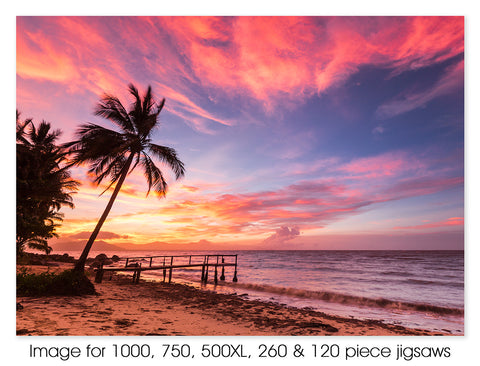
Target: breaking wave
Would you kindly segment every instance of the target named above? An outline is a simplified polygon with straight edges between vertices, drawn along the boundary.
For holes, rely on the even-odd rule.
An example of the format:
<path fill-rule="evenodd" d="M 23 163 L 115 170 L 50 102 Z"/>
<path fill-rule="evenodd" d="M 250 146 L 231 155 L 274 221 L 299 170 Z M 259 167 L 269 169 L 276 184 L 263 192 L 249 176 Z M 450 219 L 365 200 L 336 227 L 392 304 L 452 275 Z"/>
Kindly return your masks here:
<path fill-rule="evenodd" d="M 313 291 L 293 288 L 272 286 L 272 285 L 244 283 L 237 283 L 231 287 L 254 291 L 294 297 L 318 300 L 335 303 L 358 306 L 382 308 L 386 308 L 396 310 L 424 312 L 439 314 L 458 315 L 464 315 L 464 309 L 437 306 L 424 303 L 417 303 L 398 301 L 381 298 L 377 299 L 325 291 Z"/>

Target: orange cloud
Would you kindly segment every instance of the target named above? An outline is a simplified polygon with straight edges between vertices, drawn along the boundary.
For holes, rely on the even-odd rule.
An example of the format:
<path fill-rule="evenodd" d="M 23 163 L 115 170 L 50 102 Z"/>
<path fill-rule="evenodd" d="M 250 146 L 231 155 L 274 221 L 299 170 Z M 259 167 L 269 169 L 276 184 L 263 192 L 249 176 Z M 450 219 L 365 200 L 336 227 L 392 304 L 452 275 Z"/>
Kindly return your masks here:
<path fill-rule="evenodd" d="M 460 186 L 463 182 L 463 177 L 445 175 L 453 172 L 433 170 L 429 160 L 419 160 L 402 150 L 369 157 L 356 159 L 342 164 L 339 159 L 331 158 L 317 164 L 330 176 L 320 179 L 299 181 L 274 190 L 227 194 L 232 189 L 228 185 L 201 181 L 187 181 L 173 185 L 166 199 L 159 200 L 155 197 L 146 198 L 142 173 L 134 171 L 127 180 L 105 225 L 105 230 L 125 233 L 135 242 L 144 242 L 150 238 L 180 242 L 194 238 L 208 238 L 215 241 L 227 239 L 229 235 L 260 240 L 280 227 L 297 227 L 304 231 L 326 227 L 342 219 L 368 210 L 377 203 L 393 201 L 405 198 L 425 195 Z M 75 199 L 77 216 L 100 216 L 109 198 L 109 193 L 100 198 L 101 187 L 88 186 L 81 189 Z M 67 233 L 92 229 L 97 220 L 84 220 L 70 221 L 67 214 L 64 224 Z M 88 207 L 88 212 L 84 211 L 83 207 Z"/>
<path fill-rule="evenodd" d="M 36 33 L 26 32 L 17 32 L 17 65 L 16 63 L 17 74 L 23 77 L 44 79 L 56 82 L 66 82 L 79 78 L 79 70 L 73 61 L 71 56 L 59 50 L 59 45 L 54 43 L 53 41 L 40 32 Z"/>
<path fill-rule="evenodd" d="M 255 239 L 261 242 L 270 233 L 281 227 L 297 228 L 306 232 L 324 227 L 341 219 L 358 213 L 377 203 L 389 201 L 437 192 L 462 183 L 457 179 L 441 179 L 433 177 L 431 179 L 421 178 L 412 178 L 392 186 L 379 184 L 373 189 L 354 190 L 340 180 L 306 181 L 290 185 L 274 191 L 263 191 L 240 194 L 227 194 L 207 193 L 200 184 L 196 184 L 194 189 L 178 187 L 164 201 L 152 198 L 149 202 L 143 197 L 125 195 L 117 201 L 103 229 L 108 232 L 122 232 L 131 242 L 144 243 L 154 238 L 161 241 L 177 242 L 185 242 L 207 238 L 214 241 L 244 239 Z M 61 231 L 66 234 L 92 230 L 96 220 L 71 220 L 66 217 Z M 463 224 L 463 218 L 451 218 L 440 223 L 426 223 L 416 226 L 395 227 L 396 230 L 414 230 L 453 227 Z M 106 197 L 95 214 L 100 214 L 107 199 Z M 125 211 L 134 206 L 137 211 L 117 214 Z M 152 200 L 156 203 L 152 209 Z"/>
<path fill-rule="evenodd" d="M 200 189 L 197 187 L 185 185 L 184 184 L 181 188 L 187 191 L 192 192 L 196 192 Z"/>

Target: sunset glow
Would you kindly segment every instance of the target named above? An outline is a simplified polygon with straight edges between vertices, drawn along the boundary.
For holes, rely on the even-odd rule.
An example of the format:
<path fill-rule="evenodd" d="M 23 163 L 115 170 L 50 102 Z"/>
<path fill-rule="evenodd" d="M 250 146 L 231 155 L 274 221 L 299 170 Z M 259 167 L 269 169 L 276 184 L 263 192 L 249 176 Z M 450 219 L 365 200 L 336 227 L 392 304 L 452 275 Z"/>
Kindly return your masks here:
<path fill-rule="evenodd" d="M 157 244 L 164 249 L 463 249 L 464 227 L 464 18 L 458 17 L 17 17 L 17 107 L 23 118 L 44 119 L 63 131 L 61 142 L 70 141 L 79 124 L 91 122 L 113 129 L 109 122 L 93 115 L 93 108 L 104 93 L 116 95 L 126 106 L 130 104 L 127 85 L 133 82 L 142 93 L 150 84 L 157 99 L 166 98 L 165 108 L 160 115 L 160 128 L 153 133 L 153 142 L 175 148 L 187 171 L 184 179 L 175 182 L 173 174 L 165 169 L 169 190 L 165 199 L 149 194 L 142 171 L 133 171 L 127 178 L 97 241 L 121 246 Z M 85 166 L 73 169 L 73 176 L 82 183 L 74 198 L 75 209 L 62 208 L 65 218 L 52 245 L 76 248 L 87 240 L 110 197 L 110 190 L 99 196 L 106 186 L 94 186 Z"/>

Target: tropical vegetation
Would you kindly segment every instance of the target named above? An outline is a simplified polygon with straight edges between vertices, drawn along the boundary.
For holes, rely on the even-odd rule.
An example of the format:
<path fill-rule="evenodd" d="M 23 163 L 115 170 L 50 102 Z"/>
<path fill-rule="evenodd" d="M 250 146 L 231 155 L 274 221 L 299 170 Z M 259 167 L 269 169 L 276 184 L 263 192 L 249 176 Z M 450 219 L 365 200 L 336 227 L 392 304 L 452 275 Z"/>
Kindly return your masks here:
<path fill-rule="evenodd" d="M 48 239 L 57 236 L 56 230 L 63 218 L 63 214 L 58 211 L 64 206 L 74 208 L 72 197 L 79 183 L 72 179 L 66 159 L 65 148 L 56 145 L 58 138 L 61 134 L 61 130 L 52 130 L 50 123 L 42 121 L 37 127 L 31 118 L 21 122 L 18 110 L 16 116 L 16 232 L 16 248 L 17 256 L 21 255 L 27 247 L 48 253 L 52 250 L 48 243 Z"/>
<path fill-rule="evenodd" d="M 33 273 L 29 272 L 26 268 L 19 268 L 21 269 L 17 272 L 16 285 L 17 296 L 74 296 L 88 294 L 92 295 L 96 293 L 93 283 L 84 274 L 80 274 L 71 270 L 67 270 L 57 273 L 53 272 Z"/>

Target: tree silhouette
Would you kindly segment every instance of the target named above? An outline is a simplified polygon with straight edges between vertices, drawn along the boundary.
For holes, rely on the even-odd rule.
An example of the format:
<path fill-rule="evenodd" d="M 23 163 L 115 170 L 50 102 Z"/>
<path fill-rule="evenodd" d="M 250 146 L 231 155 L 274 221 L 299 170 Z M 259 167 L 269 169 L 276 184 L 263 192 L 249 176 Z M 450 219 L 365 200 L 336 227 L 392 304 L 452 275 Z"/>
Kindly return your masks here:
<path fill-rule="evenodd" d="M 71 154 L 72 164 L 78 165 L 85 164 L 89 165 L 89 173 L 95 176 L 94 182 L 98 185 L 106 178 L 110 178 L 110 183 L 103 193 L 115 184 L 115 188 L 105 209 L 83 250 L 81 255 L 75 266 L 75 271 L 83 272 L 88 254 L 99 232 L 109 213 L 127 175 L 139 165 L 143 168 L 148 187 L 147 196 L 152 189 L 160 196 L 164 197 L 167 190 L 167 183 L 162 172 L 155 164 L 152 157 L 169 166 L 175 174 L 176 179 L 183 177 L 185 172 L 184 165 L 178 158 L 176 151 L 172 148 L 151 143 L 151 134 L 154 128 L 158 126 L 158 118 L 166 100 L 155 103 L 150 85 L 142 99 L 136 87 L 130 84 L 129 91 L 135 101 L 128 112 L 117 97 L 107 94 L 102 97 L 94 113 L 111 121 L 120 131 L 113 130 L 91 123 L 81 125 L 76 134 L 77 140 L 65 144 Z"/>
<path fill-rule="evenodd" d="M 77 189 L 78 182 L 72 179 L 66 162 L 65 150 L 55 144 L 61 133 L 60 129 L 52 131 L 49 123 L 42 121 L 37 128 L 31 119 L 20 121 L 20 114 L 17 110 L 16 123 L 17 128 L 16 135 L 16 183 L 17 187 L 16 222 L 16 237 L 17 255 L 23 253 L 26 246 L 49 253 L 51 249 L 48 245 L 47 239 L 57 236 L 56 229 L 64 216 L 59 211 L 62 206 L 74 207 L 71 194 Z"/>

